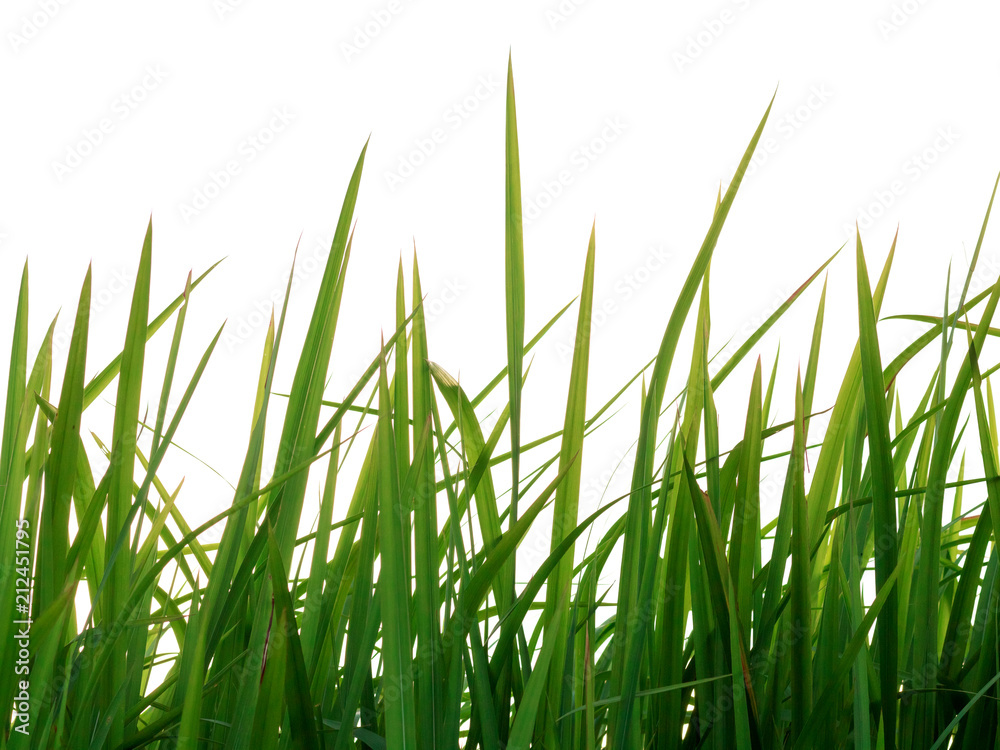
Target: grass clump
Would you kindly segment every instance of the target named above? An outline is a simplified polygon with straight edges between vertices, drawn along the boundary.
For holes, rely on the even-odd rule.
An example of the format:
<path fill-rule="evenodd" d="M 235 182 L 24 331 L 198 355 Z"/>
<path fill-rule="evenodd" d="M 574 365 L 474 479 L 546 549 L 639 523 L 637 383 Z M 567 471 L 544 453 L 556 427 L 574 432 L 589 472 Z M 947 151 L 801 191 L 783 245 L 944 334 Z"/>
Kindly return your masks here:
<path fill-rule="evenodd" d="M 184 490 L 168 491 L 157 476 L 219 338 L 217 333 L 185 385 L 174 381 L 189 299 L 209 273 L 192 280 L 168 307 L 150 319 L 152 227 L 143 241 L 125 341 L 120 356 L 87 380 L 91 274 L 84 281 L 59 394 L 53 394 L 52 328 L 29 360 L 27 268 L 17 300 L 0 455 L 0 701 L 13 708 L 0 748 L 389 748 L 673 748 L 981 748 L 998 742 L 1000 500 L 996 418 L 989 376 L 980 359 L 1000 295 L 1000 282 L 966 299 L 990 217 L 987 209 L 958 310 L 907 317 L 931 326 L 888 363 L 882 361 L 877 325 L 896 244 L 878 277 L 870 277 L 860 236 L 855 244 L 859 336 L 834 404 L 814 404 L 827 289 L 820 298 L 807 365 L 791 393 L 779 394 L 756 362 L 741 441 L 721 446 L 715 395 L 763 336 L 824 270 L 826 263 L 710 376 L 709 269 L 714 249 L 771 109 L 764 112 L 670 312 L 656 356 L 609 402 L 596 408 L 587 401 L 596 242 L 593 230 L 585 255 L 563 430 L 537 440 L 521 434 L 521 396 L 528 372 L 524 359 L 570 306 L 529 339 L 525 330 L 524 257 L 513 77 L 508 77 L 506 142 L 506 366 L 481 392 L 470 394 L 428 352 L 419 270 L 414 259 L 409 297 L 399 270 L 395 327 L 351 391 L 327 402 L 324 393 L 352 246 L 351 229 L 366 150 L 352 175 L 285 408 L 276 461 L 264 467 L 264 441 L 286 318 L 284 306 L 268 328 L 242 474 L 226 510 L 193 530 L 183 518 Z M 587 437 L 641 376 L 642 398 L 630 491 L 596 509 L 579 507 Z M 172 319 L 173 337 L 152 424 L 141 411 L 146 342 Z M 903 413 L 896 378 L 919 352 L 937 343 L 941 358 L 914 413 Z M 552 512 L 549 554 L 535 570 L 517 566 L 517 550 L 546 509 Z M 116 383 L 113 431 L 92 443 L 81 430 L 87 408 Z M 666 391 L 683 329 L 696 331 L 684 392 L 670 403 Z M 788 467 L 776 517 L 760 503 L 761 471 L 771 461 Z M 301 537 L 309 478 L 322 487 L 315 531 Z M 484 433 L 481 404 L 496 393 L 506 401 L 497 424 Z M 772 424 L 772 399 L 795 404 L 792 422 Z M 365 451 L 357 477 L 341 476 L 342 462 L 351 451 Z M 600 518 L 608 530 L 580 556 L 578 543 Z M 971 450 L 983 476 L 966 478 L 964 450 Z M 109 459 L 102 475 L 91 468 L 95 446 Z M 950 379 L 945 366 L 954 349 L 962 364 Z M 358 411 L 364 433 L 344 421 Z M 978 494 L 968 510 L 962 493 Z"/>

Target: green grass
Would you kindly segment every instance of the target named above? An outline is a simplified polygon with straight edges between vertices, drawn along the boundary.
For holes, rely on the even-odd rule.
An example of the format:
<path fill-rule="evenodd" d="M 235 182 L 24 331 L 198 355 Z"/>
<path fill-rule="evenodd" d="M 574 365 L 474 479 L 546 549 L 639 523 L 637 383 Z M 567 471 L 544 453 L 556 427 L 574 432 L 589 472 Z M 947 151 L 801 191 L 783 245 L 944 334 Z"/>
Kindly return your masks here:
<path fill-rule="evenodd" d="M 366 146 L 352 175 L 301 352 L 284 351 L 287 300 L 267 331 L 242 471 L 226 510 L 193 529 L 183 517 L 199 488 L 166 489 L 158 473 L 177 451 L 174 437 L 204 373 L 211 365 L 220 330 L 186 379 L 179 367 L 189 302 L 209 273 L 196 277 L 164 311 L 150 311 L 152 223 L 143 242 L 122 353 L 88 381 L 90 328 L 90 273 L 84 281 L 66 361 L 53 361 L 53 326 L 36 352 L 28 352 L 28 275 L 25 267 L 14 316 L 0 462 L 0 699 L 16 711 L 0 736 L 0 748 L 373 748 L 753 749 L 800 748 L 977 748 L 997 746 L 1000 703 L 1000 495 L 997 424 L 989 367 L 981 358 L 1000 295 L 1000 279 L 973 299 L 967 296 L 987 230 L 988 207 L 958 309 L 902 315 L 929 328 L 886 364 L 878 324 L 896 245 L 878 277 L 870 276 L 860 235 L 856 243 L 858 343 L 847 362 L 821 359 L 827 285 L 818 299 L 808 361 L 787 393 L 757 359 L 745 413 L 719 415 L 715 398 L 761 340 L 835 259 L 828 260 L 711 375 L 711 258 L 771 109 L 764 112 L 668 315 L 656 355 L 604 405 L 588 402 L 597 235 L 580 251 L 581 293 L 531 338 L 527 329 L 519 163 L 513 77 L 509 69 L 505 150 L 506 361 L 503 370 L 475 394 L 432 360 L 427 341 L 419 267 L 396 274 L 396 329 L 366 356 L 371 364 L 349 393 L 327 393 L 330 360 L 346 287 Z M 522 433 L 522 389 L 531 387 L 528 357 L 574 303 L 577 323 L 561 431 L 540 437 Z M 581 478 L 596 459 L 588 437 L 640 386 L 641 404 L 629 492 L 592 509 L 581 504 Z M 159 394 L 147 393 L 146 343 L 171 320 L 174 329 Z M 28 579 L 32 584 L 29 660 L 20 659 L 17 606 Z M 88 408 L 100 397 L 115 401 L 110 433 L 89 433 Z M 527 538 L 540 533 L 551 539 L 544 561 L 531 570 L 516 553 Z M 786 477 L 778 508 L 761 505 L 761 475 L 784 468 Z M 844 374 L 832 404 L 815 395 L 820 361 L 825 372 Z M 913 414 L 904 413 L 897 378 L 904 370 L 923 396 Z M 290 385 L 274 383 L 277 358 L 298 360 Z M 920 372 L 917 355 L 941 347 L 936 369 Z M 721 419 L 743 435 L 735 445 L 720 445 Z M 688 368 L 683 389 L 666 400 L 681 360 Z M 279 439 L 276 460 L 265 465 L 264 436 Z M 677 356 L 684 331 L 697 333 L 690 355 Z M 486 431 L 487 405 L 495 404 L 500 418 Z M 356 453 L 357 473 L 341 473 L 346 457 Z M 307 488 L 319 488 L 318 509 L 306 503 Z M 283 423 L 267 426 L 279 398 Z M 778 403 L 793 420 L 775 421 Z"/>

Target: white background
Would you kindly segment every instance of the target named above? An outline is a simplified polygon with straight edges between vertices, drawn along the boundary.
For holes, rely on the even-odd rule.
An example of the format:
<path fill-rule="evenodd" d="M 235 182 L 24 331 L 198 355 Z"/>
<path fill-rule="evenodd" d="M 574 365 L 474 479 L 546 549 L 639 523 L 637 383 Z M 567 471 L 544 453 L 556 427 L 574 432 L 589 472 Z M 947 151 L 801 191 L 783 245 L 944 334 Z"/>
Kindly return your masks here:
<path fill-rule="evenodd" d="M 852 225 L 859 220 L 874 279 L 899 223 L 899 247 L 883 313 L 940 313 L 950 261 L 954 305 L 1000 163 L 996 3 L 982 1 L 794 3 L 789 0 L 744 0 L 693 4 L 580 0 L 486 4 L 413 0 L 340 3 L 188 0 L 174 3 L 8 0 L 0 13 L 3 123 L 0 141 L 0 347 L 9 346 L 19 275 L 27 257 L 31 278 L 31 358 L 51 318 L 62 308 L 55 388 L 61 376 L 72 311 L 87 265 L 93 262 L 94 294 L 88 377 L 105 365 L 123 342 L 132 280 L 147 219 L 154 221 L 153 311 L 180 293 L 186 276 L 228 256 L 193 298 L 175 393 L 179 396 L 199 354 L 225 318 L 230 322 L 176 441 L 234 482 L 245 450 L 269 303 L 283 288 L 300 232 L 300 261 L 315 269 L 326 256 L 350 173 L 364 141 L 372 134 L 356 215 L 357 230 L 327 396 L 341 398 L 376 352 L 381 331 L 393 329 L 394 284 L 400 256 L 408 279 L 415 240 L 430 311 L 430 355 L 475 394 L 504 364 L 504 88 L 508 52 L 513 52 L 526 220 L 527 336 L 578 293 L 591 221 L 597 225 L 597 305 L 591 363 L 591 413 L 654 355 L 675 296 L 708 227 L 720 183 L 724 189 L 775 89 L 778 93 L 757 160 L 744 182 L 717 249 L 712 271 L 712 351 L 747 334 L 844 242 L 852 242 L 833 263 L 816 408 L 830 407 L 857 335 Z M 561 427 L 573 332 L 575 307 L 536 353 L 523 403 L 526 440 Z M 759 347 L 767 374 L 782 343 L 774 417 L 790 417 L 796 364 L 805 362 L 821 279 Z M 584 513 L 638 432 L 636 389 L 585 452 Z M 177 452 L 163 472 L 169 488 L 189 476 L 178 505 L 193 521 L 207 517 L 232 501 L 226 484 Z M 287 389 L 322 273 L 314 269 L 296 286 L 275 390 Z M 741 436 L 752 357 L 718 393 L 725 448 Z M 151 345 L 145 400 L 154 414 L 170 329 Z M 885 361 L 922 327 L 889 322 L 880 327 Z M 977 289 L 1000 273 L 996 234 L 987 237 Z M 111 409 L 101 400 L 86 425 L 108 440 Z M 678 392 L 691 333 L 682 341 L 668 398 Z M 239 170 L 217 191 L 212 181 L 233 162 Z M 920 395 L 902 382 L 904 404 Z"/>

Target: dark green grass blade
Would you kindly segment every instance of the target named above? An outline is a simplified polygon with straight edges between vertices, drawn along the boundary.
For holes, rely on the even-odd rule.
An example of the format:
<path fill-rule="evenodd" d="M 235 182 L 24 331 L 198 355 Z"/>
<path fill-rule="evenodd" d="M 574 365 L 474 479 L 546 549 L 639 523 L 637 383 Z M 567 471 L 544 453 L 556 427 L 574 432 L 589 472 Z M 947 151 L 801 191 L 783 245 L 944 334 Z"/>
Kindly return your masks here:
<path fill-rule="evenodd" d="M 842 654 L 835 673 L 827 679 L 826 686 L 813 703 L 814 708 L 797 740 L 793 746 L 794 750 L 804 750 L 825 746 L 820 730 L 825 726 L 822 720 L 829 710 L 836 706 L 835 696 L 852 670 L 856 658 L 866 640 L 895 584 L 900 567 L 905 562 L 901 560 L 883 588 L 879 590 L 859 626 L 854 632 L 850 641 Z"/>
<path fill-rule="evenodd" d="M 736 747 L 740 750 L 756 750 L 759 744 L 751 717 L 751 708 L 754 703 L 744 655 L 745 644 L 741 641 L 739 615 L 735 607 L 735 592 L 723 552 L 723 541 L 709 501 L 697 484 L 693 471 L 685 456 L 684 467 L 690 499 L 694 506 L 699 539 L 712 602 L 718 625 L 718 631 L 715 636 L 724 650 L 726 668 L 732 672 L 731 710 Z"/>
<path fill-rule="evenodd" d="M 274 472 L 276 476 L 286 475 L 290 468 L 315 456 L 318 421 L 346 274 L 346 265 L 350 248 L 351 228 L 367 147 L 367 142 L 360 154 L 347 188 L 318 295 L 290 391 Z M 268 506 L 275 509 L 274 529 L 283 564 L 289 567 L 308 480 L 308 472 L 297 472 L 268 498 Z M 237 710 L 226 747 L 236 748 L 244 746 L 249 741 L 252 724 L 251 706 L 256 705 L 257 684 L 248 679 L 241 684 Z M 264 638 L 270 606 L 266 581 L 253 606 L 253 627 L 249 646 L 252 659 L 259 659 L 264 646 Z"/>
<path fill-rule="evenodd" d="M 288 709 L 291 745 L 296 750 L 319 750 L 320 743 L 316 730 L 308 676 L 296 621 L 293 603 L 288 591 L 288 583 L 277 544 L 273 534 L 268 533 L 268 557 L 270 574 L 274 583 L 274 601 L 279 627 L 272 630 L 272 638 L 285 640 L 285 659 L 284 702 Z"/>
<path fill-rule="evenodd" d="M 415 450 L 413 464 L 417 475 L 414 503 L 415 590 L 414 595 L 417 648 L 415 683 L 416 689 L 418 741 L 422 746 L 435 747 L 444 728 L 443 692 L 444 678 L 439 614 L 440 610 L 438 585 L 440 565 L 437 550 L 438 525 L 434 467 L 433 445 L 429 440 L 422 450 Z M 428 357 L 425 319 L 422 304 L 422 291 L 416 253 L 414 253 L 413 266 L 412 390 L 413 418 L 415 430 L 431 423 L 432 417 L 431 375 L 427 364 Z"/>
<path fill-rule="evenodd" d="M 920 538 L 920 550 L 938 550 L 940 546 L 944 495 L 948 469 L 951 463 L 953 441 L 972 376 L 972 360 L 967 355 L 959 370 L 937 427 L 927 480 L 927 491 L 924 497 Z M 938 590 L 940 582 L 939 554 L 921 554 L 916 574 L 914 616 L 920 625 L 914 632 L 912 667 L 918 675 L 931 675 L 929 681 L 922 677 L 914 682 L 918 689 L 936 686 L 938 642 Z M 915 695 L 909 720 L 902 730 L 915 746 L 930 745 L 938 736 L 936 729 L 936 691 L 930 690 Z M 1000 283 L 993 288 L 980 319 L 980 326 L 976 333 L 972 350 L 981 351 L 1000 297 Z M 992 195 L 977 243 L 977 250 L 983 241 L 993 199 Z"/>
<path fill-rule="evenodd" d="M 885 587 L 897 563 L 897 530 L 894 469 L 890 445 L 889 424 L 885 398 L 885 387 L 873 304 L 860 234 L 857 238 L 857 265 L 860 344 L 865 410 L 867 415 L 873 494 L 876 587 L 880 590 Z M 878 619 L 879 648 L 877 653 L 882 699 L 881 705 L 886 750 L 895 748 L 896 714 L 896 696 L 898 688 L 898 607 L 896 594 L 890 592 Z"/>
<path fill-rule="evenodd" d="M 858 342 L 849 362 L 830 417 L 829 426 L 813 471 L 813 475 L 807 496 L 813 545 L 820 542 L 825 524 L 825 516 L 833 503 L 839 477 L 847 431 L 854 426 L 850 417 L 862 389 L 860 342 Z M 895 237 L 872 297 L 876 317 L 881 305 L 895 253 L 896 241 Z M 825 556 L 818 556 L 813 567 L 825 562 Z M 892 379 L 890 375 L 885 374 L 887 382 Z"/>
<path fill-rule="evenodd" d="M 755 564 L 759 564 L 760 552 L 760 502 L 759 498 L 762 414 L 762 381 L 761 364 L 759 358 L 753 376 L 740 461 L 739 476 L 733 520 L 729 562 L 736 592 L 736 606 L 741 616 L 744 642 L 750 641 L 752 586 Z"/>
<path fill-rule="evenodd" d="M 791 576 L 789 581 L 791 604 L 790 619 L 791 649 L 791 692 L 792 726 L 791 737 L 793 741 L 801 732 L 806 718 L 812 707 L 812 639 L 811 632 L 812 614 L 811 610 L 812 596 L 810 589 L 809 529 L 806 509 L 805 482 L 805 442 L 804 409 L 800 376 L 796 383 L 795 404 L 795 421 L 793 450 L 789 469 L 791 476 L 792 522 Z"/>
<path fill-rule="evenodd" d="M 402 750 L 416 749 L 416 719 L 413 686 L 409 619 L 410 605 L 410 588 L 403 554 L 406 548 L 402 536 L 402 522 L 404 511 L 400 504 L 399 484 L 385 363 L 384 359 L 380 369 L 379 392 L 378 473 L 379 543 L 381 566 L 380 584 L 383 618 L 383 641 L 382 654 L 384 662 L 383 693 L 387 745 Z"/>
<path fill-rule="evenodd" d="M 732 180 L 714 215 L 711 225 L 675 303 L 662 338 L 651 379 L 649 402 L 644 407 L 651 415 L 642 419 L 632 480 L 632 492 L 627 517 L 616 620 L 623 623 L 633 616 L 638 594 L 638 577 L 644 547 L 642 543 L 648 528 L 649 488 L 652 482 L 656 439 L 656 420 L 660 413 L 663 395 L 680 335 L 697 290 L 707 269 L 722 229 L 773 105 L 772 98 L 747 148 Z M 621 695 L 621 677 L 624 673 L 627 646 L 624 642 L 615 652 L 612 674 L 612 691 Z M 618 710 L 613 705 L 611 712 L 613 732 Z M 630 735 L 632 744 L 636 741 L 637 726 Z"/>

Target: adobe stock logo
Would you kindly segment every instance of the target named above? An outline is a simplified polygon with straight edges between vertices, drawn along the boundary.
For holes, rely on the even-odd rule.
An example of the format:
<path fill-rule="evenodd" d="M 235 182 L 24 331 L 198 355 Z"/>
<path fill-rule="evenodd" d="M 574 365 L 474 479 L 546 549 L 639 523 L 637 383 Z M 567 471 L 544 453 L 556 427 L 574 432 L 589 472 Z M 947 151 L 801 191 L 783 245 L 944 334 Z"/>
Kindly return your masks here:
<path fill-rule="evenodd" d="M 158 90 L 169 74 L 160 64 L 146 66 L 143 76 L 133 85 L 112 99 L 107 115 L 103 116 L 96 122 L 84 128 L 80 133 L 80 137 L 68 146 L 62 159 L 53 160 L 51 165 L 55 178 L 61 183 L 74 172 L 106 142 L 107 137 L 113 134 L 120 123 L 126 120 L 149 99 L 152 93 Z"/>
<path fill-rule="evenodd" d="M 523 192 L 523 219 L 525 226 L 532 226 L 555 202 L 570 187 L 622 137 L 630 125 L 617 115 L 605 118 L 602 128 L 591 138 L 572 151 L 566 164 L 552 175 L 550 179 L 543 181 L 540 187 Z"/>
<path fill-rule="evenodd" d="M 907 193 L 911 186 L 923 179 L 936 163 L 960 141 L 962 136 L 951 125 L 937 129 L 933 138 L 925 147 L 912 153 L 902 163 L 899 174 L 886 185 L 874 191 L 858 209 L 853 220 L 842 224 L 842 229 L 846 238 L 852 241 L 856 232 L 856 226 L 862 230 L 868 230 L 878 222 L 898 200 Z"/>
<path fill-rule="evenodd" d="M 687 68 L 695 63 L 726 31 L 730 26 L 737 22 L 743 13 L 750 8 L 751 0 L 732 0 L 735 9 L 725 8 L 701 23 L 701 28 L 686 37 L 685 46 L 672 52 L 671 57 L 678 72 L 682 72 Z"/>
<path fill-rule="evenodd" d="M 245 167 L 265 152 L 298 116 L 286 107 L 272 107 L 269 121 L 241 141 L 237 147 L 236 156 L 228 159 L 217 169 L 210 170 L 206 179 L 192 191 L 190 200 L 179 202 L 177 207 L 181 217 L 187 223 L 199 216 L 224 192 L 243 171 Z"/>
<path fill-rule="evenodd" d="M 28 15 L 22 16 L 20 26 L 15 30 L 9 31 L 7 37 L 13 51 L 17 53 L 32 41 L 37 38 L 43 29 L 47 27 L 60 12 L 63 6 L 67 5 L 71 0 L 40 0 L 36 4 L 38 9 Z"/>
<path fill-rule="evenodd" d="M 384 7 L 371 11 L 368 18 L 354 28 L 349 40 L 340 42 L 339 48 L 345 60 L 349 65 L 367 49 L 390 25 L 396 17 L 402 13 L 404 9 L 402 0 L 390 0 Z"/>
<path fill-rule="evenodd" d="M 891 12 L 887 18 L 880 19 L 877 25 L 883 40 L 887 40 L 900 31 L 919 10 L 926 4 L 929 0 L 905 0 L 900 3 L 893 3 Z"/>
<path fill-rule="evenodd" d="M 503 90 L 501 80 L 492 74 L 477 76 L 475 85 L 464 95 L 458 98 L 444 110 L 441 116 L 441 123 L 413 140 L 413 149 L 399 155 L 395 169 L 388 169 L 383 172 L 385 183 L 390 192 L 394 192 L 415 174 L 473 115 L 482 106 L 499 90 Z"/>
<path fill-rule="evenodd" d="M 656 244 L 647 248 L 645 255 L 626 273 L 619 277 L 614 283 L 612 289 L 613 293 L 593 300 L 591 318 L 591 341 L 597 340 L 600 331 L 638 295 L 654 278 L 660 272 L 670 265 L 672 254 L 663 244 Z M 555 342 L 555 349 L 561 361 L 566 362 L 572 358 L 576 344 L 575 336 L 570 332 L 564 340 Z"/>
<path fill-rule="evenodd" d="M 588 0 L 560 0 L 557 5 L 553 5 L 544 13 L 551 29 L 555 30 L 559 26 L 566 23 L 577 10 L 581 6 L 585 4 Z"/>

